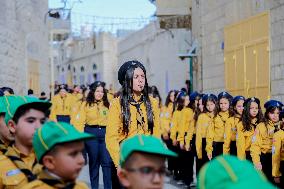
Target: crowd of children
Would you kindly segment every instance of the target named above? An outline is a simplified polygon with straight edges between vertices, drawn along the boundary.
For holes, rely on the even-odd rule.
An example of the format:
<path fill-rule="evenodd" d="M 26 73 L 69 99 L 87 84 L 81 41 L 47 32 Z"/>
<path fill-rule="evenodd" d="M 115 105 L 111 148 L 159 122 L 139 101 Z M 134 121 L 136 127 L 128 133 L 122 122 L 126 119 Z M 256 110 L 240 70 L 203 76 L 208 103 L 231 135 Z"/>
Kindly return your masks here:
<path fill-rule="evenodd" d="M 196 173 L 198 174 L 202 166 L 207 162 L 219 155 L 226 154 L 236 155 L 241 160 L 245 159 L 251 161 L 256 169 L 262 171 L 269 181 L 283 188 L 283 180 L 282 175 L 283 171 L 284 149 L 283 142 L 284 112 L 282 109 L 283 105 L 280 101 L 274 100 L 270 100 L 264 103 L 264 115 L 262 112 L 262 105 L 259 99 L 255 97 L 247 98 L 240 96 L 233 97 L 227 92 L 222 92 L 217 95 L 211 94 L 200 94 L 196 92 L 189 94 L 182 91 L 169 91 L 165 104 L 161 109 L 161 114 L 162 138 L 166 142 L 167 146 L 178 154 L 178 160 L 169 159 L 168 164 L 168 168 L 170 172 L 176 180 L 180 180 L 189 187 L 193 179 L 193 169 L 196 168 Z M 196 166 L 193 166 L 195 157 Z"/>
<path fill-rule="evenodd" d="M 145 67 L 139 61 L 128 61 L 121 66 L 118 72 L 118 80 L 121 85 L 120 91 L 114 95 L 113 90 L 107 90 L 104 82 L 96 81 L 86 89 L 75 85 L 71 92 L 66 85 L 58 85 L 56 94 L 50 101 L 37 98 L 33 95 L 27 96 L 17 96 L 10 87 L 2 87 L 0 91 L 0 188 L 87 188 L 85 184 L 75 181 L 87 159 L 89 164 L 91 187 L 95 189 L 99 188 L 99 167 L 103 169 L 104 188 L 139 188 L 138 184 L 143 181 L 142 177 L 134 177 L 135 172 L 147 176 L 149 183 L 161 188 L 163 180 L 155 176 L 163 176 L 166 172 L 172 175 L 174 179 L 190 188 L 194 180 L 194 174 L 204 172 L 204 165 L 208 162 L 216 160 L 216 156 L 229 154 L 235 156 L 240 160 L 248 160 L 253 164 L 255 169 L 263 173 L 270 182 L 283 189 L 284 181 L 284 131 L 284 116 L 283 105 L 280 101 L 272 100 L 263 103 L 256 97 L 232 96 L 227 92 L 222 92 L 217 95 L 194 92 L 188 93 L 184 90 L 177 91 L 173 90 L 169 92 L 163 106 L 159 92 L 156 86 L 148 86 Z M 137 160 L 149 161 L 147 166 Z M 167 156 L 167 171 L 163 165 Z M 160 138 L 164 141 L 168 149 L 162 144 Z M 262 114 L 262 104 L 265 109 Z M 230 171 L 230 165 L 225 170 Z"/>

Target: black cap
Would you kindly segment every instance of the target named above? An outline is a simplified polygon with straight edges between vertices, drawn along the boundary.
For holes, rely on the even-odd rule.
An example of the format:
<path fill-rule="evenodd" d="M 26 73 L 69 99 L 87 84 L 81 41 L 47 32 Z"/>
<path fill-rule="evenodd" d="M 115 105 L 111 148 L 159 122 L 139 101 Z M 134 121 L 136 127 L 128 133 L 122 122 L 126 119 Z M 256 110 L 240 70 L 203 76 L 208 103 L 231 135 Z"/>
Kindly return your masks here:
<path fill-rule="evenodd" d="M 120 84 L 123 85 L 124 79 L 125 81 L 125 77 L 127 70 L 128 70 L 132 67 L 135 68 L 139 67 L 143 70 L 144 74 L 146 74 L 146 70 L 142 63 L 140 63 L 140 62 L 136 60 L 131 60 L 133 61 L 128 61 L 123 64 L 119 69 L 118 74 L 118 79 Z"/>
<path fill-rule="evenodd" d="M 264 105 L 264 106 L 267 110 L 268 109 L 272 107 L 276 107 L 281 109 L 282 110 L 283 105 L 280 101 L 274 100 L 271 100 L 267 101 Z"/>

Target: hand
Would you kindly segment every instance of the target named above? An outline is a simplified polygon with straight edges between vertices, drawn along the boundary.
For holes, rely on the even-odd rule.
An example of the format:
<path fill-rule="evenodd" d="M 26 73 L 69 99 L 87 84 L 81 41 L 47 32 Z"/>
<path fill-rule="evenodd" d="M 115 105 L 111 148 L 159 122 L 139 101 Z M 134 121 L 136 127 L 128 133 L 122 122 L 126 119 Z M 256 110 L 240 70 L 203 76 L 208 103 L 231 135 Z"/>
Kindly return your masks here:
<path fill-rule="evenodd" d="M 213 159 L 212 158 L 212 154 L 207 154 L 209 160 Z"/>
<path fill-rule="evenodd" d="M 190 145 L 185 147 L 186 151 L 190 151 L 191 150 L 191 146 Z"/>
<path fill-rule="evenodd" d="M 177 146 L 177 141 L 175 139 L 173 142 L 173 146 Z"/>
<path fill-rule="evenodd" d="M 167 134 L 163 134 L 162 136 L 164 140 L 169 140 L 169 135 Z"/>
<path fill-rule="evenodd" d="M 261 163 L 257 163 L 255 166 L 256 169 L 258 170 L 262 170 L 262 164 Z"/>
<path fill-rule="evenodd" d="M 274 182 L 278 184 L 280 184 L 280 177 L 274 177 Z"/>
<path fill-rule="evenodd" d="M 180 142 L 180 149 L 185 150 L 185 148 L 184 144 L 181 144 Z"/>

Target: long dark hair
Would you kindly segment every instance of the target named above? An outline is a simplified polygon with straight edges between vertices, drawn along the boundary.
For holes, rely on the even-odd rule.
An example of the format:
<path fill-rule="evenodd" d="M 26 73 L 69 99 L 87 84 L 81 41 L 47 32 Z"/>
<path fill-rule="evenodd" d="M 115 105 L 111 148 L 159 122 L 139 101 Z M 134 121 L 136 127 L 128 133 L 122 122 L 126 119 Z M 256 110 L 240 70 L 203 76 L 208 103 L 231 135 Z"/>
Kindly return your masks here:
<path fill-rule="evenodd" d="M 174 93 L 174 99 L 176 98 L 177 92 L 175 90 L 171 90 L 171 91 L 170 90 L 166 98 L 165 105 L 167 108 L 169 104 L 172 103 L 173 103 L 173 107 L 171 114 L 172 113 L 173 113 L 175 109 L 176 105 L 175 100 L 173 101 L 175 102 L 171 102 L 170 99 L 170 97 L 171 93 Z"/>
<path fill-rule="evenodd" d="M 200 109 L 199 108 L 199 100 L 201 100 L 202 105 L 203 104 L 202 97 L 205 95 L 201 94 L 198 96 L 201 98 L 198 100 L 197 107 L 195 107 L 194 112 L 194 120 L 197 121 L 199 115 L 202 113 Z M 204 112 L 204 108 L 203 106 L 203 110 Z"/>
<path fill-rule="evenodd" d="M 181 111 L 184 107 L 184 103 L 185 97 L 186 95 L 182 93 L 179 93 L 176 100 L 177 110 L 177 111 Z"/>
<path fill-rule="evenodd" d="M 157 87 L 156 86 L 152 86 L 148 89 L 150 89 L 150 93 L 148 90 L 150 96 L 151 94 L 153 98 L 157 98 L 158 96 L 159 102 L 159 107 L 161 107 L 162 98 L 161 97 Z"/>
<path fill-rule="evenodd" d="M 218 111 L 218 103 L 217 105 L 218 101 L 217 98 L 212 96 L 213 95 L 207 95 L 207 97 L 202 99 L 202 102 L 204 106 L 204 111 L 202 112 L 206 113 L 209 112 L 207 108 L 206 107 L 207 102 L 211 102 L 210 101 L 214 103 L 215 105 L 215 107 L 213 111 L 213 116 L 216 117 L 218 113 L 219 109 Z"/>
<path fill-rule="evenodd" d="M 148 94 L 148 86 L 145 68 L 140 66 L 141 62 L 140 64 L 136 64 L 129 66 L 129 67 L 125 73 L 125 76 L 123 81 L 122 86 L 120 97 L 121 111 L 122 112 L 123 128 L 122 132 L 127 135 L 128 135 L 129 129 L 129 124 L 131 119 L 130 108 L 129 102 L 130 102 L 133 95 L 133 87 L 132 89 L 133 84 L 133 80 L 134 70 L 139 67 L 142 69 L 145 75 L 145 84 L 144 88 L 142 92 L 143 103 L 145 104 L 146 108 L 148 124 L 148 129 L 153 135 L 154 119 L 154 115 L 153 115 L 151 103 Z"/>
<path fill-rule="evenodd" d="M 267 109 L 266 110 L 264 116 L 264 121 L 266 126 L 268 124 L 270 119 L 269 118 L 269 113 L 274 113 L 274 112 L 277 108 L 279 110 L 279 114 L 281 110 L 282 109 L 276 106 L 272 106 Z M 280 121 L 280 117 L 279 115 L 279 119 Z"/>
<path fill-rule="evenodd" d="M 257 119 L 256 123 L 252 126 L 256 127 L 257 124 L 264 121 L 263 114 L 261 108 L 259 99 L 258 99 L 254 97 L 246 100 L 244 104 L 244 108 L 242 116 L 243 131 L 251 131 L 253 129 L 251 124 L 252 124 L 251 122 L 253 118 L 250 115 L 250 107 L 252 102 L 254 102 L 258 104 L 258 113 L 256 117 Z"/>
<path fill-rule="evenodd" d="M 95 96 L 94 94 L 96 90 L 98 87 L 102 87 L 103 89 L 104 94 L 102 99 L 103 103 L 104 106 L 108 108 L 109 108 L 110 104 L 107 97 L 107 92 L 105 88 L 104 89 L 105 84 L 104 86 L 103 82 L 97 81 L 95 82 L 94 83 L 90 85 L 90 90 L 87 96 L 86 101 L 86 102 L 88 106 L 93 106 L 96 102 L 97 104 L 96 98 L 95 100 Z"/>

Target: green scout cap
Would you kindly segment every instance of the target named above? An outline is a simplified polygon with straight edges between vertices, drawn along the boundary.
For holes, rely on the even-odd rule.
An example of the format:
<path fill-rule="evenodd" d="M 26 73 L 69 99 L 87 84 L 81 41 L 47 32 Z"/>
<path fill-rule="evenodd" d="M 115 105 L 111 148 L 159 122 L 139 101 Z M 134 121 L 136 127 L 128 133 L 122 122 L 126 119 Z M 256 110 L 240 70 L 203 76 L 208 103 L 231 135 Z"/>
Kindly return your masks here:
<path fill-rule="evenodd" d="M 0 99 L 0 115 L 2 113 L 6 113 L 7 109 L 7 104 L 6 106 L 5 99 L 8 97 L 4 96 L 1 96 Z"/>
<path fill-rule="evenodd" d="M 120 150 L 120 165 L 122 165 L 130 155 L 134 152 L 142 152 L 164 156 L 172 156 L 176 158 L 177 154 L 169 150 L 163 142 L 162 140 L 157 138 L 153 136 L 139 135 L 135 135 L 135 136 L 128 139 L 122 142 Z"/>
<path fill-rule="evenodd" d="M 71 125 L 67 123 L 61 122 L 57 122 L 49 121 L 45 123 L 41 127 L 37 129 L 33 137 L 33 145 L 36 156 L 39 161 L 41 161 L 42 157 L 56 145 L 58 144 L 83 140 L 91 139 L 95 137 L 96 136 L 87 133 L 79 132 L 76 128 Z"/>
<path fill-rule="evenodd" d="M 197 189 L 222 189 L 220 188 L 233 189 L 253 188 L 262 189 L 270 189 L 275 188 L 265 177 L 261 172 L 255 169 L 252 163 L 246 160 L 241 160 L 234 156 L 225 155 L 223 156 L 219 156 L 214 159 L 203 166 L 198 176 L 197 185 Z"/>
<path fill-rule="evenodd" d="M 35 108 L 39 109 L 43 111 L 47 111 L 50 108 L 51 104 L 50 102 L 43 100 L 41 100 L 35 97 L 29 96 L 7 96 L 5 102 L 7 105 L 7 111 L 5 115 L 5 121 L 7 125 L 8 123 L 8 121 L 13 118 L 16 113 L 22 108 L 27 107 Z"/>

